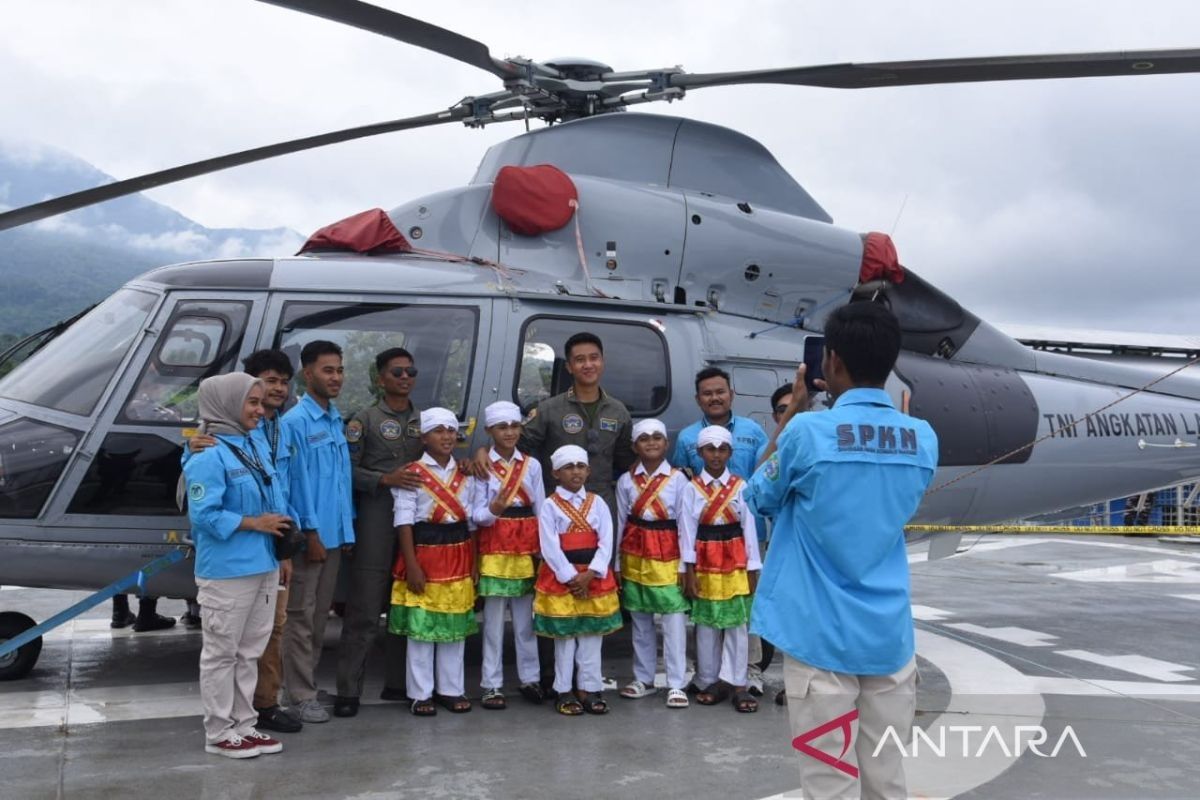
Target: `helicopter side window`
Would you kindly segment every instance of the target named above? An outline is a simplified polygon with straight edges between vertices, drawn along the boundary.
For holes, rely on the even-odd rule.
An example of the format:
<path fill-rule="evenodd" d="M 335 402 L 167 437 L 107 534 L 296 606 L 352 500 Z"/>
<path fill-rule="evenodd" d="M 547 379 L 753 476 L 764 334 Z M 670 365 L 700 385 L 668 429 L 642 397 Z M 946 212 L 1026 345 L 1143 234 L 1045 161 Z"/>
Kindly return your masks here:
<path fill-rule="evenodd" d="M 104 301 L 30 356 L 0 382 L 0 396 L 79 415 L 90 414 L 146 322 L 159 297 L 143 291 L 122 289 Z"/>
<path fill-rule="evenodd" d="M 178 304 L 140 378 L 122 410 L 121 421 L 142 424 L 178 424 L 196 421 L 198 412 L 197 390 L 202 378 L 234 370 L 251 304 L 243 302 L 183 300 Z"/>
<path fill-rule="evenodd" d="M 648 324 L 607 320 L 540 316 L 530 318 L 523 327 L 521 337 L 521 358 L 513 399 L 526 411 L 542 400 L 565 391 L 572 384 L 563 359 L 563 345 L 570 336 L 581 331 L 594 332 L 604 344 L 606 370 L 602 379 L 605 390 L 623 402 L 633 416 L 652 416 L 665 410 L 670 400 L 669 364 L 666 341 L 658 331 Z"/>
<path fill-rule="evenodd" d="M 402 347 L 412 353 L 419 374 L 413 392 L 413 403 L 422 408 L 440 406 L 450 409 L 461 417 L 465 412 L 478 329 L 478 309 L 473 306 L 362 303 L 358 304 L 296 301 L 285 304 L 274 346 L 286 352 L 299 370 L 299 352 L 310 340 L 325 339 L 338 344 L 343 350 L 345 378 L 337 403 L 339 410 L 347 417 L 378 400 L 374 360 L 376 354 L 391 347 Z M 303 379 L 297 374 L 297 395 L 303 392 Z"/>

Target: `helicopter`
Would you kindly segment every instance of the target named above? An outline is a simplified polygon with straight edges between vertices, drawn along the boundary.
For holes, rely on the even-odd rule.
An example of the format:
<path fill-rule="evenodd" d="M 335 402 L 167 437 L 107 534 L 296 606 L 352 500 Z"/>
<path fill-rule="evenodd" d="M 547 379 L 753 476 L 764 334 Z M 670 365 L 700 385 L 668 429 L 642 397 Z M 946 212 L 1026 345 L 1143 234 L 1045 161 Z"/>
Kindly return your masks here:
<path fill-rule="evenodd" d="M 987 524 L 1141 492 L 1200 475 L 1200 450 L 1169 444 L 1200 435 L 1200 382 L 1180 373 L 1146 388 L 1157 376 L 1143 368 L 1026 349 L 899 262 L 890 238 L 836 227 L 826 211 L 759 142 L 730 129 L 681 117 L 621 112 L 644 103 L 679 100 L 708 87 L 763 83 L 853 89 L 909 85 L 1200 71 L 1200 50 L 1042 55 L 832 65 L 720 73 L 690 73 L 679 67 L 621 72 L 592 59 L 497 58 L 480 41 L 390 10 L 347 0 L 263 0 L 272 5 L 356 27 L 469 64 L 499 80 L 501 88 L 429 113 L 255 148 L 109 184 L 0 213 L 0 230 L 219 170 L 354 139 L 447 124 L 549 123 L 489 148 L 469 184 L 349 218 L 319 230 L 295 257 L 194 262 L 164 266 L 134 279 L 90 311 L 25 343 L 26 359 L 0 381 L 0 585 L 97 590 L 186 541 L 187 521 L 174 502 L 181 450 L 197 423 L 196 387 L 204 377 L 236 369 L 240 359 L 259 348 L 278 347 L 295 358 L 308 340 L 331 339 L 344 347 L 347 379 L 338 407 L 347 414 L 372 401 L 372 357 L 385 347 L 404 346 L 421 367 L 414 402 L 449 407 L 463 420 L 462 446 L 482 444 L 481 409 L 494 400 L 511 399 L 526 409 L 568 386 L 561 345 L 579 329 L 599 334 L 609 356 L 604 386 L 638 417 L 658 416 L 673 435 L 697 418 L 692 379 L 701 365 L 719 366 L 731 374 L 736 412 L 769 424 L 768 397 L 792 376 L 801 357 L 816 367 L 825 315 L 844 302 L 885 302 L 900 319 L 904 349 L 886 388 L 901 408 L 932 423 L 940 439 L 940 468 L 916 521 L 953 524 Z M 157 573 L 145 586 L 147 594 L 189 598 L 196 591 L 189 565 Z M 31 643 L 0 665 L 0 680 L 31 670 L 37 649 Z M 0 613 L 0 642 L 35 625 L 28 616 Z"/>

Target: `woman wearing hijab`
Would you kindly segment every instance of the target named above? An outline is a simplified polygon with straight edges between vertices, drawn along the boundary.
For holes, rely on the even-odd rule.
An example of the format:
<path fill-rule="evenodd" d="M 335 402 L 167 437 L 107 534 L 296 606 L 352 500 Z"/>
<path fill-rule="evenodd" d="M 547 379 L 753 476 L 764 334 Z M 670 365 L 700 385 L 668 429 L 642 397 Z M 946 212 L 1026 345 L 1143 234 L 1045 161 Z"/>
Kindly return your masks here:
<path fill-rule="evenodd" d="M 248 758 L 282 751 L 282 743 L 256 730 L 257 716 L 252 704 L 257 677 L 257 664 L 272 630 L 279 577 L 273 542 L 291 525 L 281 485 L 270 459 L 249 435 L 263 415 L 264 383 L 246 373 L 233 373 L 204 379 L 199 386 L 200 431 L 216 437 L 218 444 L 190 457 L 184 467 L 190 517 L 196 556 L 195 571 L 202 620 L 203 644 L 200 660 L 200 684 L 207 752 L 233 758 Z"/>

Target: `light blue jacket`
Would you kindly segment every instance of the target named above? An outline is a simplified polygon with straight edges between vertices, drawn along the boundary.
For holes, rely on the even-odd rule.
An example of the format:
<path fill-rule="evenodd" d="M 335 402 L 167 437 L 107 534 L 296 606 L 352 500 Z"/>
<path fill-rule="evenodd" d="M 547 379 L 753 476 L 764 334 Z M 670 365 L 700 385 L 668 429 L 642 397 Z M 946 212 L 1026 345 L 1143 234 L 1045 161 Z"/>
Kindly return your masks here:
<path fill-rule="evenodd" d="M 323 409 L 307 394 L 282 418 L 282 434 L 288 445 L 290 462 L 287 466 L 290 504 L 295 511 L 301 530 L 317 530 L 324 548 L 333 548 L 354 543 L 351 466 L 343 419 L 335 405 L 330 403 L 328 410 Z"/>
<path fill-rule="evenodd" d="M 269 512 L 288 513 L 281 484 L 267 455 L 252 437 L 219 435 L 218 444 L 188 458 L 184 466 L 188 497 L 188 511 L 196 555 L 195 576 L 208 579 L 237 578 L 269 572 L 277 567 L 272 536 L 256 531 L 239 530 L 243 517 L 254 516 Z M 228 443 L 249 454 L 253 445 L 271 480 L 270 486 L 264 485 L 259 476 L 239 460 Z"/>
<path fill-rule="evenodd" d="M 937 467 L 938 441 L 932 428 L 924 421 L 898 412 L 883 389 L 853 389 L 842 394 L 830 411 L 800 414 L 791 420 L 778 439 L 778 450 L 752 476 L 744 496 L 751 509 L 776 521 L 752 610 L 751 630 L 803 663 L 822 669 L 856 675 L 886 675 L 900 670 L 914 654 L 909 577 L 903 528 L 916 511 Z"/>

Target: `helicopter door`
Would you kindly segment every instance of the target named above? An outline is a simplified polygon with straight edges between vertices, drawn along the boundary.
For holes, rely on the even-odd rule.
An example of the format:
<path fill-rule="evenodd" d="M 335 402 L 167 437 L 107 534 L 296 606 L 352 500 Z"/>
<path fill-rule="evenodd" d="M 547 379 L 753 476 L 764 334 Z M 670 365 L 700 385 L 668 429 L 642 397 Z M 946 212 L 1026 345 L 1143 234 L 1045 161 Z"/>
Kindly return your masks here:
<path fill-rule="evenodd" d="M 387 348 L 402 347 L 411 353 L 418 371 L 411 401 L 419 408 L 446 407 L 464 421 L 459 438 L 470 438 L 481 402 L 490 402 L 491 396 L 483 397 L 482 378 L 488 358 L 492 304 L 491 298 L 447 299 L 400 297 L 383 297 L 364 302 L 362 295 L 308 294 L 293 296 L 279 296 L 273 299 L 269 317 L 272 321 L 264 331 L 263 347 L 277 347 L 288 354 L 299 371 L 299 353 L 306 343 L 320 339 L 332 341 L 342 347 L 345 375 L 343 386 L 336 404 L 345 419 L 378 400 L 374 357 Z M 296 380 L 297 392 L 302 391 L 302 381 Z"/>
<path fill-rule="evenodd" d="M 158 528 L 174 522 L 154 522 L 153 517 L 182 517 L 175 500 L 183 438 L 197 422 L 199 382 L 206 377 L 234 370 L 254 339 L 245 335 L 259 326 L 265 296 L 222 292 L 222 300 L 190 292 L 175 292 L 167 298 L 106 407 L 83 446 L 57 506 L 67 505 L 64 511 L 72 523 L 85 527 Z"/>

